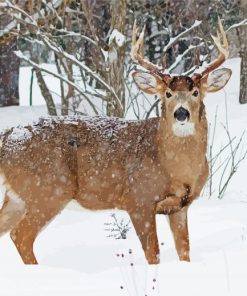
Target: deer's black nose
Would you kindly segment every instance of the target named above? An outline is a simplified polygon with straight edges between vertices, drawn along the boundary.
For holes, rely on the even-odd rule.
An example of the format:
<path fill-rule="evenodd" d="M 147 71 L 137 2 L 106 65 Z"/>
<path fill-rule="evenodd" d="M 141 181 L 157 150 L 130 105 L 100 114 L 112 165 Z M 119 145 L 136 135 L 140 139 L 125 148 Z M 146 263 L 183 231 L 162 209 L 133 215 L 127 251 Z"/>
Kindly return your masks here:
<path fill-rule="evenodd" d="M 184 120 L 189 119 L 190 115 L 189 111 L 182 107 L 181 107 L 174 112 L 174 117 L 179 121 L 186 121 Z"/>

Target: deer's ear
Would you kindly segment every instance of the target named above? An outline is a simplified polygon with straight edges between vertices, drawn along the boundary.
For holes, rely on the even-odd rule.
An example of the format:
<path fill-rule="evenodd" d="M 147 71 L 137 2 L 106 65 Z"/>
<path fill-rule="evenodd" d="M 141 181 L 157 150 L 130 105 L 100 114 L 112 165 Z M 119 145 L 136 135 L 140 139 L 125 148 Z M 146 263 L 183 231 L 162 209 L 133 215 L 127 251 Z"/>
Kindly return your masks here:
<path fill-rule="evenodd" d="M 135 82 L 139 88 L 141 90 L 149 94 L 156 94 L 161 90 L 162 84 L 162 80 L 149 73 L 141 72 L 134 72 L 132 75 Z"/>
<path fill-rule="evenodd" d="M 222 69 L 218 69 L 210 73 L 207 79 L 207 86 L 206 91 L 209 92 L 215 92 L 223 88 L 227 83 L 231 76 L 232 72 L 230 69 L 224 68 L 220 68 Z"/>

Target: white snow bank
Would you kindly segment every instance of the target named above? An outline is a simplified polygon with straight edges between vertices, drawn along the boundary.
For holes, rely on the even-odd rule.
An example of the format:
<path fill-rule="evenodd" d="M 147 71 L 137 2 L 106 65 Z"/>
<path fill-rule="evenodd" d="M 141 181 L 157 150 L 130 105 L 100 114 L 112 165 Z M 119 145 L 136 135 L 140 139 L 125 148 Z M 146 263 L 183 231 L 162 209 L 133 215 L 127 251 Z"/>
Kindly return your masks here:
<path fill-rule="evenodd" d="M 191 208 L 189 214 L 189 222 L 191 242 L 191 263 L 179 262 L 175 253 L 173 240 L 164 216 L 157 217 L 161 256 L 161 264 L 157 266 L 148 266 L 146 262 L 139 242 L 133 229 L 129 233 L 127 240 L 117 240 L 106 238 L 107 234 L 104 230 L 104 222 L 110 219 L 108 211 L 93 213 L 82 210 L 81 212 L 66 210 L 51 223 L 41 234 L 35 243 L 35 252 L 40 263 L 40 266 L 24 266 L 21 261 L 13 244 L 7 235 L 0 239 L 0 261 L 1 295 L 25 296 L 40 295 L 56 296 L 61 295 L 84 295 L 88 296 L 117 295 L 131 296 L 156 295 L 192 295 L 196 296 L 201 295 L 246 295 L 247 287 L 245 282 L 247 274 L 246 268 L 247 252 L 247 204 L 210 201 L 197 201 Z M 128 218 L 125 213 L 116 214 Z M 129 249 L 133 251 L 129 255 Z"/>

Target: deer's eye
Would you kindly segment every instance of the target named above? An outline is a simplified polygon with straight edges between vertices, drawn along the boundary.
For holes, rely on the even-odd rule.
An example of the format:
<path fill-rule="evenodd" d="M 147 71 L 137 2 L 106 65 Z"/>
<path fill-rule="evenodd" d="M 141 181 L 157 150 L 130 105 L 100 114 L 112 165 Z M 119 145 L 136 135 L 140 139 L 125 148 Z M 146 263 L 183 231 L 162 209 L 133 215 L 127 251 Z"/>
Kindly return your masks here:
<path fill-rule="evenodd" d="M 171 93 L 167 91 L 166 93 L 165 93 L 167 98 L 169 98 L 173 95 Z"/>
<path fill-rule="evenodd" d="M 192 95 L 196 97 L 197 97 L 199 93 L 197 92 L 199 91 L 195 90 Z"/>

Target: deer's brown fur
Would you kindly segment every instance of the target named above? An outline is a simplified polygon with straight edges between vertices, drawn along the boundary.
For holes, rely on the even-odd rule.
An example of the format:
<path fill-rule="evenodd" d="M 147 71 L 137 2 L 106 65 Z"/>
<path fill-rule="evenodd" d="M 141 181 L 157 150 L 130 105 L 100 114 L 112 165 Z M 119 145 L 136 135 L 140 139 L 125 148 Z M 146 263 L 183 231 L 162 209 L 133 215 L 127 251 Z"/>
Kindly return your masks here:
<path fill-rule="evenodd" d="M 14 225 L 9 224 L 9 229 L 13 228 L 11 235 L 25 263 L 36 263 L 31 246 L 36 236 L 45 224 L 61 211 L 70 200 L 75 199 L 84 207 L 94 210 L 116 208 L 126 210 L 130 215 L 141 241 L 149 262 L 157 262 L 158 248 L 154 223 L 155 213 L 163 213 L 172 214 L 188 204 L 183 205 L 181 200 L 186 194 L 187 186 L 191 190 L 189 199 L 185 202 L 190 204 L 200 191 L 207 176 L 207 170 L 204 166 L 198 171 L 198 166 L 202 163 L 206 165 L 205 156 L 206 142 L 204 128 L 199 129 L 198 133 L 193 137 L 177 139 L 170 135 L 164 119 L 155 118 L 139 122 L 121 120 L 116 118 L 78 118 L 42 119 L 34 126 L 20 127 L 9 130 L 2 137 L 2 144 L 0 162 L 1 169 L 7 189 L 6 200 L 11 199 L 14 192 L 25 205 L 25 214 L 20 215 L 21 223 Z M 149 235 L 156 250 L 154 254 L 146 246 Z M 195 170 L 198 177 L 195 182 Z M 198 158 L 199 152 L 202 156 Z M 29 250 L 26 245 L 30 246 Z"/>
<path fill-rule="evenodd" d="M 138 230 L 144 248 L 154 217 L 153 211 L 158 204 L 157 212 L 170 213 L 175 212 L 181 208 L 179 197 L 173 198 L 167 207 L 158 203 L 170 193 L 171 177 L 166 171 L 167 166 L 170 174 L 177 175 L 177 169 L 181 174 L 180 166 L 186 167 L 185 163 L 189 161 L 188 171 L 184 171 L 186 177 L 181 185 L 182 195 L 186 189 L 184 185 L 194 188 L 199 185 L 194 184 L 194 178 L 191 174 L 192 166 L 190 160 L 205 143 L 199 142 L 193 137 L 183 140 L 177 143 L 170 142 L 169 135 L 165 130 L 165 125 L 162 119 L 155 118 L 139 122 L 121 120 L 116 118 L 78 118 L 42 119 L 36 124 L 32 126 L 14 128 L 2 134 L 2 143 L 0 161 L 1 170 L 7 188 L 6 195 L 6 203 L 9 199 L 13 203 L 13 194 L 24 203 L 25 213 L 20 212 L 21 223 L 14 225 L 9 224 L 11 235 L 25 263 L 36 263 L 32 250 L 27 250 L 26 243 L 31 246 L 36 236 L 43 226 L 57 214 L 70 200 L 75 199 L 84 207 L 94 210 L 116 208 L 128 211 Z M 179 153 L 174 153 L 177 145 L 180 144 Z M 167 143 L 172 144 L 171 149 L 167 150 Z M 192 142 L 195 150 L 190 149 Z M 15 211 L 8 214 L 15 216 Z M 193 165 L 197 168 L 197 160 Z M 143 234 L 141 230 L 144 225 Z M 151 261 L 157 258 L 149 259 Z"/>

